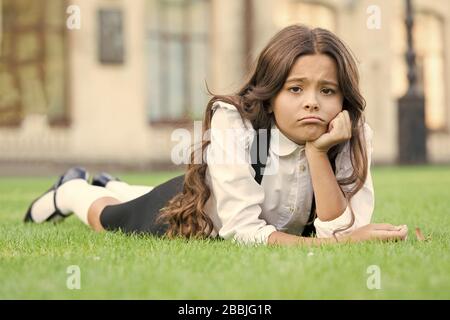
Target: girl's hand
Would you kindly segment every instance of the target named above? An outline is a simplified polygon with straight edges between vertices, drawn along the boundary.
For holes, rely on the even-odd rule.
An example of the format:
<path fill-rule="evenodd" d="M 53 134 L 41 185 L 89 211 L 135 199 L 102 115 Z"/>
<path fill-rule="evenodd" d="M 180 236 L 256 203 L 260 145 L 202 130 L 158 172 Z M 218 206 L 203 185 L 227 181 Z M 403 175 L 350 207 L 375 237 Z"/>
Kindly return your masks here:
<path fill-rule="evenodd" d="M 383 223 L 379 224 L 369 224 L 365 226 L 359 228 L 355 230 L 348 236 L 343 236 L 339 242 L 343 241 L 344 242 L 348 241 L 351 242 L 358 242 L 374 240 L 378 240 L 387 241 L 392 240 L 396 241 L 401 240 L 407 240 L 408 229 L 406 225 L 399 226 L 395 226 L 391 224 Z"/>
<path fill-rule="evenodd" d="M 346 141 L 350 139 L 352 135 L 352 127 L 350 118 L 349 114 L 347 110 L 343 110 L 329 123 L 327 132 L 323 134 L 317 139 L 313 141 L 306 142 L 306 150 L 308 151 L 312 150 L 317 151 L 323 153 L 327 153 L 330 148 L 342 142 Z"/>

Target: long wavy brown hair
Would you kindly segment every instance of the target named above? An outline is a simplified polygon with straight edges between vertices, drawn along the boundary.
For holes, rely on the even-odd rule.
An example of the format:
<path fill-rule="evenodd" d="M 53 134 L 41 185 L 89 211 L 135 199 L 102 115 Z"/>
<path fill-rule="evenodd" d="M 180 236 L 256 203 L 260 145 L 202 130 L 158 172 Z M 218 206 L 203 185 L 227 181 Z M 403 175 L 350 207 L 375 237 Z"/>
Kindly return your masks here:
<path fill-rule="evenodd" d="M 344 97 L 343 109 L 348 110 L 352 123 L 352 136 L 350 140 L 350 152 L 353 171 L 350 176 L 337 180 L 349 204 L 352 197 L 362 188 L 367 176 L 368 166 L 363 126 L 364 118 L 365 101 L 359 90 L 359 76 L 357 66 L 351 50 L 333 33 L 320 27 L 312 29 L 303 25 L 292 25 L 283 29 L 274 35 L 260 54 L 252 68 L 244 85 L 235 94 L 227 95 L 215 95 L 210 92 L 212 96 L 206 107 L 202 128 L 204 132 L 211 128 L 212 108 L 217 101 L 223 101 L 234 105 L 240 113 L 241 117 L 249 120 L 255 130 L 262 129 L 270 130 L 273 115 L 268 112 L 271 101 L 283 87 L 293 65 L 301 55 L 325 54 L 333 58 L 337 65 L 339 87 Z M 202 238 L 210 235 L 214 228 L 213 223 L 204 208 L 211 194 L 209 187 L 205 182 L 207 163 L 195 163 L 194 158 L 197 151 L 203 155 L 210 142 L 209 138 L 203 138 L 199 148 L 192 151 L 186 173 L 182 191 L 169 201 L 166 207 L 160 210 L 158 221 L 167 225 L 166 236 L 171 237 L 177 236 Z M 330 149 L 328 153 L 329 159 L 333 163 L 337 155 L 342 149 L 344 142 Z M 352 222 L 347 226 L 337 230 L 332 234 L 348 229 L 353 225 L 355 217 L 352 209 Z"/>

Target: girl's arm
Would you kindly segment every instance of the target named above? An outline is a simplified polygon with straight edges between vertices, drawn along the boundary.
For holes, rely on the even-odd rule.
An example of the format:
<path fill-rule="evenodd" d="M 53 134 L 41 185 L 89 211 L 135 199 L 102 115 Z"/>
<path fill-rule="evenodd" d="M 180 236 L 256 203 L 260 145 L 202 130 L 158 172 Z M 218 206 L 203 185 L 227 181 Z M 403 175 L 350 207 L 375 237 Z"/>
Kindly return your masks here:
<path fill-rule="evenodd" d="M 352 243 L 375 240 L 388 241 L 406 240 L 408 231 L 407 225 L 396 226 L 384 223 L 379 224 L 369 224 L 362 227 L 358 228 L 348 235 L 340 236 L 332 238 L 301 237 L 277 231 L 275 231 L 269 235 L 268 241 L 267 245 L 274 245 L 297 246 L 301 245 L 314 246 L 319 246 L 324 244 L 347 243 Z"/>
<path fill-rule="evenodd" d="M 315 196 L 316 210 L 318 218 L 322 221 L 330 221 L 340 217 L 347 207 L 347 201 L 338 183 L 327 155 L 328 150 L 334 145 L 351 139 L 351 122 L 348 111 L 344 110 L 337 115 L 330 123 L 328 132 L 319 137 L 316 141 L 306 142 L 305 151 L 309 167 Z"/>
<path fill-rule="evenodd" d="M 347 201 L 340 188 L 326 152 L 322 152 L 312 148 L 307 148 L 306 153 L 315 196 L 316 208 L 317 215 L 321 221 L 328 221 L 336 219 L 344 212 L 347 207 Z"/>
<path fill-rule="evenodd" d="M 371 174 L 372 141 L 373 133 L 369 125 L 365 122 L 364 127 L 364 136 L 367 154 L 367 161 L 368 170 L 366 179 L 362 187 L 351 199 L 351 206 L 353 210 L 355 220 L 351 227 L 339 234 L 348 234 L 359 227 L 369 224 L 371 220 L 374 211 L 375 201 L 373 184 Z M 315 219 L 314 224 L 316 231 L 317 237 L 329 237 L 333 235 L 334 230 L 340 229 L 346 227 L 351 223 L 353 216 L 349 205 L 344 212 L 336 219 L 329 221 L 323 221 L 318 218 Z M 353 171 L 353 166 L 350 157 L 350 146 L 346 145 L 340 154 L 336 158 L 336 179 L 347 177 L 351 175 Z M 349 190 L 352 187 L 348 186 Z"/>

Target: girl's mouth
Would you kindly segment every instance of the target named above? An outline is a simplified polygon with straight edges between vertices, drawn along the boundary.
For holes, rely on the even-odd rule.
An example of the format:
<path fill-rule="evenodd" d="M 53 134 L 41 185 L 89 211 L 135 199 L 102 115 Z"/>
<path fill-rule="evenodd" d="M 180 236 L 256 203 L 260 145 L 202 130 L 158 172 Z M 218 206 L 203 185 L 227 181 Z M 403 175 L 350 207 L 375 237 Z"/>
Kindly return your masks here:
<path fill-rule="evenodd" d="M 300 120 L 300 122 L 304 123 L 313 124 L 324 124 L 324 121 L 320 119 L 316 118 L 309 117 L 305 117 Z"/>

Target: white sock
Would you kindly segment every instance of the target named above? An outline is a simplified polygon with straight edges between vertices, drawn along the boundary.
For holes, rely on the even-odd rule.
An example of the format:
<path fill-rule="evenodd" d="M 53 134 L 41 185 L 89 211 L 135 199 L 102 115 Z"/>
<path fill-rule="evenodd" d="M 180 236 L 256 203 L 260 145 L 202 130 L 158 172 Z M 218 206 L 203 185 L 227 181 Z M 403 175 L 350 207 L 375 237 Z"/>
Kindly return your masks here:
<path fill-rule="evenodd" d="M 75 179 L 65 183 L 58 188 L 56 201 L 58 208 L 63 214 L 67 215 L 72 212 L 86 224 L 88 224 L 87 217 L 89 207 L 96 199 L 103 197 L 112 197 L 117 199 L 117 196 L 112 192 L 104 188 L 90 185 L 84 179 Z M 54 191 L 50 191 L 33 204 L 31 211 L 31 215 L 34 221 L 38 223 L 44 222 L 55 210 L 53 196 L 54 198 Z"/>
<path fill-rule="evenodd" d="M 110 181 L 106 184 L 105 188 L 113 192 L 119 200 L 123 202 L 127 202 L 137 198 L 151 191 L 155 187 L 151 186 L 130 185 L 125 182 L 121 181 Z"/>
<path fill-rule="evenodd" d="M 55 211 L 54 202 L 53 197 L 54 199 L 54 191 L 51 191 L 47 193 L 34 203 L 31 209 L 31 215 L 34 222 L 39 223 L 43 222 Z M 68 213 L 62 212 L 66 215 Z"/>
<path fill-rule="evenodd" d="M 80 179 L 75 179 L 65 183 L 58 188 L 56 203 L 59 209 L 63 212 L 74 212 L 76 216 L 86 224 L 89 225 L 87 217 L 89 208 L 94 201 L 103 197 L 108 197 L 117 198 L 116 194 L 102 187 L 89 185 L 86 180 Z"/>

